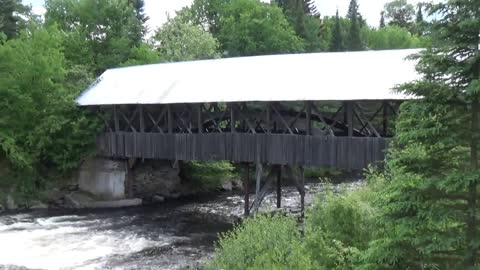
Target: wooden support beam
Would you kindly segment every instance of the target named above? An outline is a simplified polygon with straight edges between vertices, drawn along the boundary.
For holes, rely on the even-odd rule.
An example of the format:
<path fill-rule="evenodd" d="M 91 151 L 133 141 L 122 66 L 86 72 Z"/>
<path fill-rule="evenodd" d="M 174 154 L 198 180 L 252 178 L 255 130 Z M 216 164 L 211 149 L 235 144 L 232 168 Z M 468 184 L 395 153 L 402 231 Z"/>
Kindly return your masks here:
<path fill-rule="evenodd" d="M 113 105 L 113 111 L 114 123 L 115 131 L 118 132 L 120 131 L 119 124 L 119 120 L 118 116 L 117 107 L 116 105 Z"/>
<path fill-rule="evenodd" d="M 281 165 L 277 165 L 276 167 L 277 179 L 277 201 L 276 199 L 277 204 L 277 208 L 281 208 L 281 202 L 282 192 L 281 183 L 282 173 L 282 169 Z"/>
<path fill-rule="evenodd" d="M 312 135 L 311 128 L 312 128 L 311 117 L 312 107 L 312 103 L 309 101 L 307 101 L 306 104 L 306 135 Z"/>
<path fill-rule="evenodd" d="M 230 110 L 230 125 L 231 133 L 235 133 L 236 129 L 236 124 L 235 113 L 234 106 L 235 108 L 234 104 L 230 104 L 229 106 Z"/>
<path fill-rule="evenodd" d="M 304 178 L 304 167 L 301 166 L 300 169 L 300 189 L 299 189 L 301 197 L 301 216 L 302 220 L 304 218 L 305 202 L 305 195 Z"/>
<path fill-rule="evenodd" d="M 202 104 L 198 104 L 197 107 L 197 116 L 198 128 L 198 132 L 199 134 L 203 133 L 203 129 L 202 114 Z"/>
<path fill-rule="evenodd" d="M 169 134 L 173 133 L 173 124 L 172 109 L 170 104 L 166 105 L 167 107 L 167 120 L 168 132 Z"/>
<path fill-rule="evenodd" d="M 286 121 L 285 120 L 281 114 L 276 108 L 274 104 L 272 104 L 272 108 L 279 118 L 289 133 L 293 135 L 294 134 L 293 132 Z"/>
<path fill-rule="evenodd" d="M 250 190 L 249 186 L 250 182 L 250 166 L 248 163 L 244 163 L 246 164 L 246 176 L 244 180 L 244 214 L 245 216 L 249 216 L 250 212 L 250 202 L 249 204 Z"/>
<path fill-rule="evenodd" d="M 143 133 L 145 132 L 145 127 L 144 114 L 143 105 L 138 105 L 139 116 L 140 128 L 140 132 Z"/>
<path fill-rule="evenodd" d="M 261 180 L 263 172 L 263 167 L 261 163 L 259 162 L 257 162 L 256 165 L 256 189 L 255 193 L 256 195 L 255 199 L 256 201 L 259 199 L 260 195 L 260 190 Z"/>
<path fill-rule="evenodd" d="M 382 132 L 384 137 L 387 137 L 388 135 L 388 101 L 384 101 L 383 104 L 383 132 Z"/>
<path fill-rule="evenodd" d="M 356 112 L 356 108 L 358 108 L 359 115 L 357 116 L 361 123 L 365 126 L 365 125 L 369 127 L 369 129 L 368 130 L 371 135 L 372 133 L 377 137 L 381 137 L 381 136 L 376 129 L 371 123 L 370 120 L 367 119 L 366 123 L 364 125 L 363 121 L 360 120 L 361 118 L 366 119 L 366 118 L 363 112 L 362 108 L 359 108 L 361 107 L 357 105 L 359 104 L 354 104 L 353 108 L 354 112 Z"/>
<path fill-rule="evenodd" d="M 328 131 L 331 136 L 335 136 L 333 131 L 331 127 L 330 127 L 326 121 L 326 120 L 320 111 L 320 110 L 317 109 L 315 105 L 314 107 L 312 104 L 311 108 L 317 115 L 317 116 L 325 126 L 325 127 Z"/>
<path fill-rule="evenodd" d="M 271 133 L 271 106 L 270 102 L 267 102 L 266 107 L 267 105 L 266 112 L 266 134 Z"/>
<path fill-rule="evenodd" d="M 253 203 L 251 208 L 251 212 L 257 212 L 263 200 L 267 194 L 270 188 L 271 183 L 271 179 L 275 176 L 273 176 L 275 166 L 271 166 L 270 169 L 270 170 L 265 180 L 264 184 L 259 191 Z"/>
<path fill-rule="evenodd" d="M 345 125 L 346 125 L 348 129 L 347 134 L 348 137 L 353 137 L 353 126 L 354 122 L 353 113 L 353 102 L 351 101 L 346 101 L 345 103 L 344 101 L 345 119 Z"/>

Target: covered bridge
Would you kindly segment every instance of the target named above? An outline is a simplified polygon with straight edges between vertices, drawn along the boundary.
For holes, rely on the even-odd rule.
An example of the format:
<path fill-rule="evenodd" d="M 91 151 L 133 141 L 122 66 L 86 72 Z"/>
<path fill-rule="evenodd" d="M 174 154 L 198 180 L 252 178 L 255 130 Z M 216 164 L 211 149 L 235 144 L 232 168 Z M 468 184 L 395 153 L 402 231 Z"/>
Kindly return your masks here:
<path fill-rule="evenodd" d="M 107 70 L 98 80 L 77 99 L 78 105 L 97 111 L 104 119 L 105 131 L 97 137 L 97 152 L 100 157 L 131 159 L 163 159 L 175 161 L 208 160 L 227 160 L 238 163 L 255 163 L 259 172 L 263 165 L 314 166 L 323 166 L 352 169 L 363 169 L 370 163 L 384 159 L 384 151 L 392 134 L 392 124 L 400 103 L 410 97 L 392 91 L 394 86 L 420 78 L 415 69 L 415 62 L 405 59 L 417 50 L 394 50 L 390 51 L 377 51 L 259 56 L 137 66 Z M 257 196 L 261 186 L 257 183 Z M 257 172 L 257 182 L 262 174 Z"/>

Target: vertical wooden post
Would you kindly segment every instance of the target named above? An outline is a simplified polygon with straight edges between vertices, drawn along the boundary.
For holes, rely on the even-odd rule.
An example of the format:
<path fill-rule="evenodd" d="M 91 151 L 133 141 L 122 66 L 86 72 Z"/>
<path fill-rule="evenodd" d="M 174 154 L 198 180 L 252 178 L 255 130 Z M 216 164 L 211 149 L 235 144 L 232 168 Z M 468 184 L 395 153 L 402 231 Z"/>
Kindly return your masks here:
<path fill-rule="evenodd" d="M 275 166 L 277 167 L 277 208 L 281 208 L 281 203 L 282 191 L 281 186 L 282 170 L 282 166 L 280 165 Z"/>
<path fill-rule="evenodd" d="M 306 135 L 311 135 L 311 115 L 312 105 L 310 101 L 307 101 L 306 104 Z"/>
<path fill-rule="evenodd" d="M 171 105 L 170 104 L 166 105 L 167 107 L 167 118 L 168 132 L 169 134 L 173 133 L 173 124 Z"/>
<path fill-rule="evenodd" d="M 119 120 L 117 110 L 117 106 L 115 105 L 113 105 L 113 114 L 114 120 L 115 132 L 119 132 L 120 131 L 119 128 Z"/>
<path fill-rule="evenodd" d="M 383 136 L 386 137 L 387 137 L 388 133 L 388 101 L 384 101 L 383 104 Z"/>
<path fill-rule="evenodd" d="M 197 105 L 197 116 L 198 128 L 198 132 L 199 134 L 203 133 L 203 129 L 202 114 L 202 105 L 201 103 Z"/>
<path fill-rule="evenodd" d="M 262 173 L 262 164 L 259 162 L 257 162 L 256 165 L 256 192 L 255 201 L 259 200 L 260 194 L 260 189 Z"/>
<path fill-rule="evenodd" d="M 244 214 L 245 216 L 249 216 L 250 209 L 249 196 L 250 191 L 249 187 L 250 177 L 250 166 L 248 163 L 244 163 L 246 164 L 246 168 L 247 174 L 245 179 L 244 180 Z"/>
<path fill-rule="evenodd" d="M 267 133 L 271 133 L 271 106 L 270 102 L 267 102 L 266 105 L 267 106 L 266 111 L 266 129 Z"/>
<path fill-rule="evenodd" d="M 304 178 L 304 169 L 301 165 L 300 170 L 300 179 L 299 183 L 300 187 L 301 203 L 301 216 L 302 220 L 304 218 L 305 200 L 305 195 Z"/>
<path fill-rule="evenodd" d="M 145 124 L 144 120 L 143 105 L 139 105 L 138 109 L 139 111 L 140 132 L 143 133 L 145 132 Z"/>
<path fill-rule="evenodd" d="M 235 133 L 236 129 L 236 125 L 235 114 L 234 109 L 235 105 L 236 104 L 232 103 L 230 105 L 230 123 L 231 133 Z"/>
<path fill-rule="evenodd" d="M 353 105 L 354 105 L 352 101 L 347 101 L 344 103 L 345 109 L 345 113 L 346 119 L 345 124 L 347 125 L 348 129 L 348 137 L 353 137 L 353 120 L 354 122 L 353 113 Z"/>

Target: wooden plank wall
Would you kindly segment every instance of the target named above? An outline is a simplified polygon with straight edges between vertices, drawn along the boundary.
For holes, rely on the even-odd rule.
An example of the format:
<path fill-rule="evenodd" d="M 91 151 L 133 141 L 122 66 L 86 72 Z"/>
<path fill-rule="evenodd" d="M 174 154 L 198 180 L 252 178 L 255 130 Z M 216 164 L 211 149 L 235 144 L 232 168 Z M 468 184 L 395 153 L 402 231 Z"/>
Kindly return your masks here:
<path fill-rule="evenodd" d="M 203 134 L 167 134 L 124 132 L 109 132 L 98 135 L 97 142 L 98 156 L 117 158 L 130 158 L 163 159 L 188 161 L 197 160 L 228 160 L 234 162 L 258 162 L 272 164 L 306 166 L 323 166 L 350 169 L 364 169 L 370 163 L 384 159 L 384 151 L 388 146 L 389 139 L 373 137 L 345 137 L 323 136 L 309 136 L 278 134 L 217 133 Z"/>

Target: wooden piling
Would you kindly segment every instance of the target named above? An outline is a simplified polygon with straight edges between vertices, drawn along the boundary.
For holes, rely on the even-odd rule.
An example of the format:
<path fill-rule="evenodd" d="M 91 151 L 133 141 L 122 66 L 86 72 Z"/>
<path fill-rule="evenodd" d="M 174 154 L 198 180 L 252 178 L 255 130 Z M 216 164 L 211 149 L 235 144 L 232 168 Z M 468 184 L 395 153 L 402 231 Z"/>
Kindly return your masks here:
<path fill-rule="evenodd" d="M 245 216 L 249 216 L 250 212 L 250 208 L 249 195 L 250 191 L 249 187 L 250 177 L 250 166 L 248 163 L 244 163 L 246 164 L 246 176 L 244 179 L 244 214 Z"/>
<path fill-rule="evenodd" d="M 282 169 L 281 165 L 277 165 L 276 167 L 277 171 L 277 208 L 281 208 L 281 202 L 282 192 L 281 185 Z"/>

